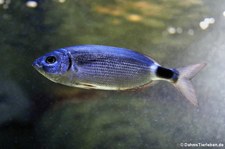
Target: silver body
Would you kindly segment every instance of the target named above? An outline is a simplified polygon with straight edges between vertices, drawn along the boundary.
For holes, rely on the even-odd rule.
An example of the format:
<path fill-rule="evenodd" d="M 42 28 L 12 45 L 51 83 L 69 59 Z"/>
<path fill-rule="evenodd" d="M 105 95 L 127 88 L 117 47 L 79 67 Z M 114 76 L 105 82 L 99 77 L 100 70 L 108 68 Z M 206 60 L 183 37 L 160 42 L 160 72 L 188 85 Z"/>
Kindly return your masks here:
<path fill-rule="evenodd" d="M 150 83 L 155 77 L 155 70 L 157 67 L 159 65 L 149 58 L 145 56 L 135 52 L 120 48 L 115 48 L 100 46 L 94 50 L 92 46 L 87 47 L 73 48 L 74 47 L 64 49 L 68 54 L 71 59 L 72 65 L 69 71 L 65 75 L 65 76 L 58 79 L 58 83 L 64 84 L 70 86 L 85 88 L 91 88 L 109 90 L 123 90 L 127 89 L 136 88 Z M 69 79 L 69 81 L 65 80 Z"/>

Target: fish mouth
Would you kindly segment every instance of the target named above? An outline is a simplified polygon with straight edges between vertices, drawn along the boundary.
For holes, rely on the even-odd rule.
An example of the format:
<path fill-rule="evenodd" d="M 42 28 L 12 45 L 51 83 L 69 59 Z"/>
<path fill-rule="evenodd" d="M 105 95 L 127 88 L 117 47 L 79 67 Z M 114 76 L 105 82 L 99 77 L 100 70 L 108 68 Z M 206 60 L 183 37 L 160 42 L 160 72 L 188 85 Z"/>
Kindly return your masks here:
<path fill-rule="evenodd" d="M 36 59 L 32 64 L 32 66 L 36 69 L 41 69 L 42 67 L 38 62 Z"/>

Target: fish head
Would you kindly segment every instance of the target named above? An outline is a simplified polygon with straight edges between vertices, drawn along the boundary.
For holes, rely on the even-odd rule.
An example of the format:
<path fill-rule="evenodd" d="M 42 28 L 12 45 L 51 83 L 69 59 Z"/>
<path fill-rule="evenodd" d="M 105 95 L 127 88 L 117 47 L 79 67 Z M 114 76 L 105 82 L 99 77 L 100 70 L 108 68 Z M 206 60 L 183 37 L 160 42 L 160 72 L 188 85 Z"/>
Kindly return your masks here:
<path fill-rule="evenodd" d="M 67 72 L 69 67 L 70 67 L 69 56 L 67 53 L 68 52 L 64 49 L 60 49 L 46 54 L 36 59 L 32 64 L 35 69 L 43 75 L 49 79 L 55 82 L 57 82 L 57 80 Z"/>

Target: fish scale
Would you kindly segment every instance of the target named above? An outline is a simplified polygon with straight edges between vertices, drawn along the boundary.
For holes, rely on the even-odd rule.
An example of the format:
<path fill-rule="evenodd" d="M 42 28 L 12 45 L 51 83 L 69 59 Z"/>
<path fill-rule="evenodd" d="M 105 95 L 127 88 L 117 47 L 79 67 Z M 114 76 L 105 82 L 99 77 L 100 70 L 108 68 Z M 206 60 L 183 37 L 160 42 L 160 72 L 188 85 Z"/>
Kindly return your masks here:
<path fill-rule="evenodd" d="M 117 60 L 111 59 L 100 59 L 100 61 L 90 61 L 90 63 L 85 63 L 80 69 L 78 65 L 78 74 L 83 83 L 84 81 L 85 83 L 90 82 L 90 77 L 92 82 L 94 82 L 94 84 L 103 85 L 107 82 L 108 85 L 109 83 L 112 87 L 127 88 L 128 83 L 127 82 L 131 83 L 132 85 L 137 84 L 137 86 L 141 83 L 146 84 L 149 80 L 150 75 L 149 71 L 149 67 L 144 66 L 130 63 L 133 61 L 129 61 L 121 60 L 117 58 Z M 79 75 L 79 70 L 82 72 L 81 75 Z M 143 78 L 144 77 L 147 79 L 143 80 Z M 148 73 L 143 73 L 144 71 Z M 137 79 L 140 78 L 142 79 Z"/>
<path fill-rule="evenodd" d="M 125 75 L 133 74 L 136 74 L 141 71 L 149 71 L 149 67 L 148 69 L 135 67 L 128 67 L 130 68 L 119 66 L 115 66 L 115 68 L 113 63 L 111 66 L 106 66 L 97 64 L 93 64 L 90 66 L 84 66 L 81 68 L 80 69 L 88 71 L 93 71 L 98 72 L 95 70 L 105 71 L 107 73 L 115 73 L 119 74 L 130 73 Z"/>

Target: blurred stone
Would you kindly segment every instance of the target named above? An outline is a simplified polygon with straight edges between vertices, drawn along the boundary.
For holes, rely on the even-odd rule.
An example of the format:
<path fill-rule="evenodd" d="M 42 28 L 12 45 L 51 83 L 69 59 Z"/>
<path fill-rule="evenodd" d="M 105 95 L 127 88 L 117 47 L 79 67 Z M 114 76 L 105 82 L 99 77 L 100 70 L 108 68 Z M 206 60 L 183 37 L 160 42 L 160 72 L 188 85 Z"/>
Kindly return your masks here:
<path fill-rule="evenodd" d="M 112 149 L 119 148 L 123 149 L 127 148 L 155 148 L 159 147 L 166 148 L 173 146 L 175 143 L 171 138 L 171 134 L 164 132 L 166 128 L 155 125 L 158 123 L 155 119 L 160 111 L 155 109 L 155 112 L 151 111 L 156 103 L 148 102 L 145 100 L 126 97 L 122 98 L 117 96 L 109 99 L 81 102 L 76 104 L 69 102 L 57 106 L 45 114 L 37 128 L 38 138 L 43 148 L 83 148 L 101 148 Z M 161 118 L 157 118 L 159 122 Z M 170 124 L 164 124 L 167 126 Z"/>
<path fill-rule="evenodd" d="M 29 100 L 27 98 L 25 94 L 22 90 L 14 81 L 10 80 L 1 80 L 0 91 L 0 125 L 14 121 L 23 122 L 27 121 L 30 113 L 30 108 L 31 104 Z"/>

